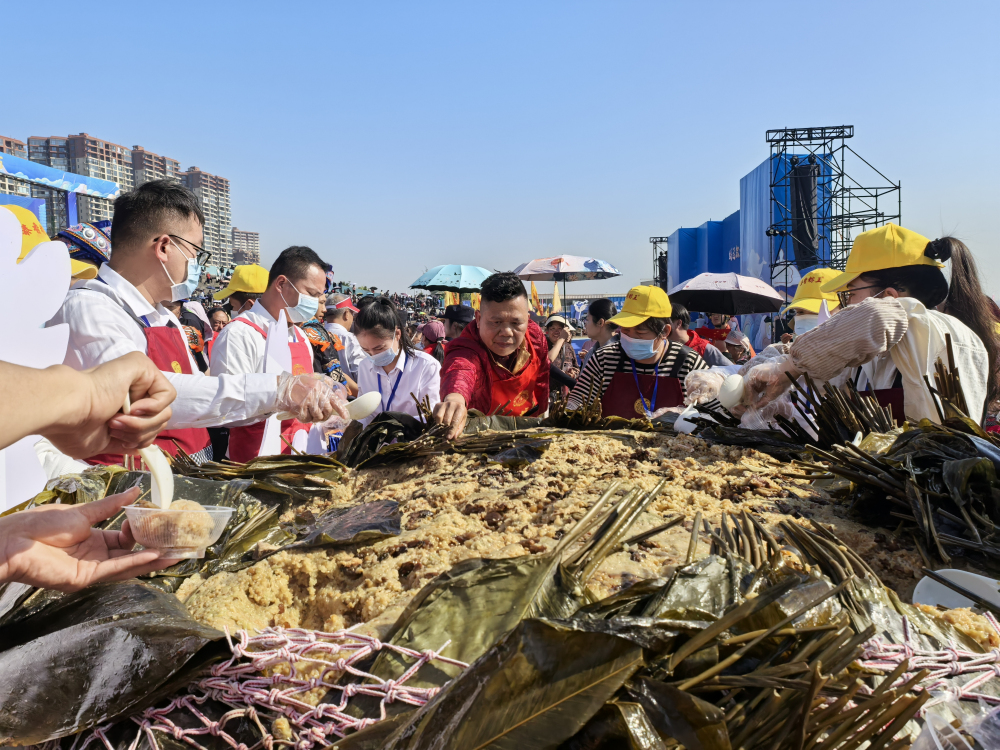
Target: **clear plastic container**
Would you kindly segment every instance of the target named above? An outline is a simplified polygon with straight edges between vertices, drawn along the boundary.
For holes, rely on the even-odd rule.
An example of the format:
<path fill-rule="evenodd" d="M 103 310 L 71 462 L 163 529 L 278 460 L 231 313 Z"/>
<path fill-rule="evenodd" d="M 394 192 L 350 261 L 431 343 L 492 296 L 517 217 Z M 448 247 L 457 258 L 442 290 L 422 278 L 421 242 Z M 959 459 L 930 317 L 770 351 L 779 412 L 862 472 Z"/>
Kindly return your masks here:
<path fill-rule="evenodd" d="M 202 506 L 203 510 L 179 509 L 164 509 L 133 506 L 126 506 L 124 510 L 135 540 L 145 548 L 160 550 L 162 558 L 176 559 L 197 558 L 205 557 L 206 548 L 218 540 L 226 526 L 233 512 L 233 508 L 218 506 Z"/>

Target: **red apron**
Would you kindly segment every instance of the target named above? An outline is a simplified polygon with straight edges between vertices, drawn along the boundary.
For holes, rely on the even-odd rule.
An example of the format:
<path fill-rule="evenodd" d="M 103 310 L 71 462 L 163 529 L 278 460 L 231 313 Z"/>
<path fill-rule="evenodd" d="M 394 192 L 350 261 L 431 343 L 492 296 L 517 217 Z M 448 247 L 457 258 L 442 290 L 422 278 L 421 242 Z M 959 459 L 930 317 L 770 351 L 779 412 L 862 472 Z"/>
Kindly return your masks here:
<path fill-rule="evenodd" d="M 542 364 L 541 359 L 536 352 L 531 351 L 532 358 L 520 373 L 510 378 L 500 379 L 494 377 L 492 369 L 496 364 L 491 362 L 490 376 L 491 382 L 491 394 L 490 415 L 523 416 L 540 409 L 534 394 L 539 368 Z M 543 366 L 548 367 L 547 358 Z"/>
<path fill-rule="evenodd" d="M 904 406 L 905 402 L 905 393 L 902 384 L 902 375 L 897 371 L 892 388 L 874 390 L 869 386 L 862 393 L 874 397 L 882 408 L 891 407 L 893 418 L 897 426 L 901 426 L 905 420 Z M 854 379 L 854 385 L 856 389 L 862 372 L 860 368 Z"/>
<path fill-rule="evenodd" d="M 684 360 L 684 356 L 678 356 L 671 371 L 666 378 L 633 372 L 630 361 L 628 371 L 616 372 L 602 398 L 602 416 L 618 416 L 629 420 L 646 416 L 643 400 L 652 413 L 661 408 L 679 406 L 683 404 L 684 396 L 679 375 Z M 622 358 L 627 359 L 623 352 Z M 653 402 L 655 390 L 655 404 Z"/>
<path fill-rule="evenodd" d="M 249 425 L 229 428 L 229 460 L 241 463 L 245 463 L 258 456 L 264 434 L 265 420 Z M 292 374 L 297 375 L 313 372 L 313 360 L 311 347 L 306 339 L 300 337 L 297 329 L 293 329 L 296 340 L 290 344 L 292 364 Z M 291 453 L 290 445 L 295 433 L 303 429 L 309 430 L 309 426 L 294 419 L 281 421 L 281 435 L 288 442 L 282 446 L 281 454 Z M 248 325 L 261 334 L 266 340 L 268 332 L 245 318 L 236 318 L 230 324 L 241 323 Z"/>
<path fill-rule="evenodd" d="M 182 374 L 192 374 L 187 339 L 178 328 L 171 325 L 162 327 L 143 327 L 147 345 L 147 355 L 160 371 Z M 195 457 L 211 445 L 211 441 L 207 430 L 203 428 L 186 429 L 161 431 L 154 440 L 155 444 L 172 456 L 178 455 L 178 446 L 189 455 Z M 101 454 L 87 459 L 88 464 L 123 464 L 122 454 Z M 206 454 L 205 459 L 212 458 Z"/>

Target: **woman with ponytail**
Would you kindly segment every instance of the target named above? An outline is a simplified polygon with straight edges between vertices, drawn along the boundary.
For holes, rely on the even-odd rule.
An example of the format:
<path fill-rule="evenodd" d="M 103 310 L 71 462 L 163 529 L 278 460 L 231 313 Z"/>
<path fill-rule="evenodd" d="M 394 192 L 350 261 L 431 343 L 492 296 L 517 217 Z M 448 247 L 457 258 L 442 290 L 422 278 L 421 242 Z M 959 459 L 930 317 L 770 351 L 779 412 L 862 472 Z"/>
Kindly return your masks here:
<path fill-rule="evenodd" d="M 440 401 L 440 364 L 431 356 L 422 351 L 415 350 L 409 338 L 404 332 L 405 328 L 397 308 L 388 297 L 378 297 L 355 316 L 354 326 L 357 340 L 366 357 L 358 366 L 358 386 L 360 395 L 370 392 L 378 392 L 381 397 L 379 409 L 361 422 L 366 425 L 379 413 L 393 411 L 419 417 L 414 398 L 422 402 L 428 397 L 432 408 Z"/>
<path fill-rule="evenodd" d="M 953 238 L 932 240 L 892 223 L 860 235 L 854 242 L 845 271 L 821 286 L 823 292 L 837 292 L 842 309 L 824 323 L 795 339 L 785 357 L 757 366 L 745 374 L 744 404 L 760 409 L 788 388 L 790 379 L 807 372 L 814 380 L 840 382 L 850 379 L 861 390 L 871 390 L 882 405 L 890 405 L 896 419 L 940 421 L 937 407 L 924 378 L 933 383 L 937 359 L 948 360 L 947 337 L 951 339 L 954 356 L 970 417 L 978 423 L 997 390 L 996 360 L 999 342 L 968 248 Z M 951 288 L 942 270 L 947 260 L 953 260 Z"/>

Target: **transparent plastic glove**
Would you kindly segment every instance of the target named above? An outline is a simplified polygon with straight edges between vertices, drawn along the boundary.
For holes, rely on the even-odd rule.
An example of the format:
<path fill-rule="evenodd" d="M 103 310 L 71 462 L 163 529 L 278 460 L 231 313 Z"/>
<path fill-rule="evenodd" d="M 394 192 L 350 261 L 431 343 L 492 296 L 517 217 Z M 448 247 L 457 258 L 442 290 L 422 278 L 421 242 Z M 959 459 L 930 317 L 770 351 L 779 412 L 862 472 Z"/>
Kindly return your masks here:
<path fill-rule="evenodd" d="M 292 417 L 303 423 L 324 423 L 335 415 L 341 417 L 347 424 L 350 420 L 347 410 L 347 393 L 345 388 L 328 376 L 315 373 L 292 375 L 285 373 L 279 376 L 276 405 L 279 411 Z"/>
<path fill-rule="evenodd" d="M 778 428 L 774 418 L 779 414 L 790 420 L 794 420 L 795 414 L 795 408 L 790 399 L 790 395 L 786 392 L 771 402 L 759 409 L 749 408 L 742 414 L 740 426 L 744 429 L 759 430 Z"/>
<path fill-rule="evenodd" d="M 789 347 L 787 344 L 777 343 L 768 346 L 743 365 L 737 374 L 745 375 L 747 371 L 758 365 L 783 357 L 789 353 Z"/>
<path fill-rule="evenodd" d="M 710 370 L 696 370 L 689 373 L 685 379 L 686 396 L 684 401 L 685 405 L 702 404 L 709 402 L 716 397 L 727 375 L 724 371 L 708 369 Z"/>
<path fill-rule="evenodd" d="M 791 385 L 788 375 L 797 378 L 800 374 L 793 366 L 790 357 L 784 355 L 778 358 L 757 365 L 744 374 L 744 386 L 742 403 L 749 408 L 760 410 L 786 392 Z"/>

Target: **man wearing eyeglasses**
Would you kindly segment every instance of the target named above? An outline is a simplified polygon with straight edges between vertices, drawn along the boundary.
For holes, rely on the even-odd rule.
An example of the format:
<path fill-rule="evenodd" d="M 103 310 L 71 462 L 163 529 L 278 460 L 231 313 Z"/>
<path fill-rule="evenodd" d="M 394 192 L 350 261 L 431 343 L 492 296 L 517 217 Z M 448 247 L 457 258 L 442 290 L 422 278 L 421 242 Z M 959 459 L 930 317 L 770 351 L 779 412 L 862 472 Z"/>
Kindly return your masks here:
<path fill-rule="evenodd" d="M 149 356 L 177 391 L 172 418 L 155 443 L 174 456 L 180 447 L 197 461 L 212 459 L 207 426 L 254 423 L 273 413 L 287 411 L 307 417 L 307 421 L 326 421 L 336 410 L 326 382 L 311 378 L 250 373 L 235 376 L 207 377 L 198 371 L 177 318 L 161 303 L 188 299 L 194 295 L 207 254 L 202 247 L 204 218 L 195 195 L 171 179 L 149 182 L 116 199 L 112 231 L 113 255 L 101 268 L 96 278 L 73 285 L 59 310 L 47 325 L 66 324 L 70 329 L 65 365 L 84 371 L 136 350 Z M 87 459 L 93 463 L 121 464 L 122 456 L 108 454 Z"/>
<path fill-rule="evenodd" d="M 266 290 L 249 310 L 242 313 L 223 329 L 213 346 L 210 370 L 212 375 L 234 375 L 263 372 L 265 367 L 265 350 L 270 327 L 284 310 L 288 328 L 288 338 L 293 374 L 313 373 L 313 349 L 307 334 L 300 326 L 313 319 L 319 311 L 320 299 L 325 300 L 327 273 L 331 268 L 309 247 L 293 246 L 282 251 L 269 270 Z M 253 424 L 230 428 L 228 451 L 230 460 L 245 462 L 257 456 L 263 441 L 265 423 L 261 421 Z M 288 453 L 296 432 L 309 427 L 296 420 L 282 420 L 282 437 L 286 438 L 283 452 Z"/>

